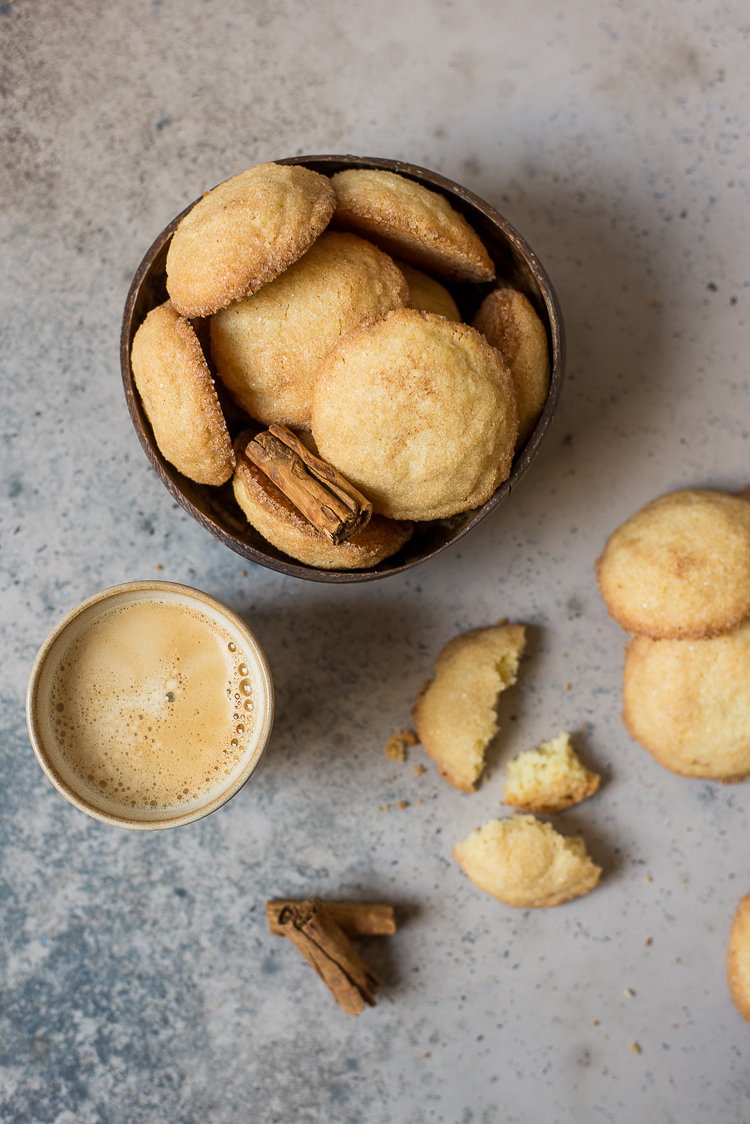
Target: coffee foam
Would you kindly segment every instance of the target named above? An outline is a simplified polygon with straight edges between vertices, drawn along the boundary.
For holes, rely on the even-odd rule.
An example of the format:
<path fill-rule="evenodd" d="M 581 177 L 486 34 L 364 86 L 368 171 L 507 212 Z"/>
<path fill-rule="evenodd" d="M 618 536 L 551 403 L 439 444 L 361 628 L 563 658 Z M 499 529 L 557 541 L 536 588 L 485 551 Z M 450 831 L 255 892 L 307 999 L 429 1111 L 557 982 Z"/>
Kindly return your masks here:
<path fill-rule="evenodd" d="M 53 762 L 79 795 L 95 806 L 115 816 L 153 818 L 167 811 L 187 812 L 228 787 L 243 768 L 256 745 L 262 689 L 254 659 L 243 638 L 217 615 L 179 597 L 161 599 L 149 597 L 128 599 L 77 623 L 48 673 L 46 699 L 40 715 Z"/>

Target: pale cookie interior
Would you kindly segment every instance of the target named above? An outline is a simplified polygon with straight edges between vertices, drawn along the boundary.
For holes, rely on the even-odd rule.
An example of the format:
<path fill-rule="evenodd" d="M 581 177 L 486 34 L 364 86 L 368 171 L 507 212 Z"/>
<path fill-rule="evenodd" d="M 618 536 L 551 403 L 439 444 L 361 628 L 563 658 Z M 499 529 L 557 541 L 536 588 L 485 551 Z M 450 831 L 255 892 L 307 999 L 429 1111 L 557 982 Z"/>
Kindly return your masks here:
<path fill-rule="evenodd" d="M 563 837 L 550 824 L 541 822 L 530 815 L 515 814 L 511 817 L 487 822 L 454 847 L 453 854 L 469 878 L 480 888 L 508 905 L 523 908 L 551 907 L 587 893 L 598 884 L 602 869 L 590 860 L 582 837 Z"/>
<path fill-rule="evenodd" d="M 727 977 L 732 998 L 739 1012 L 746 1021 L 750 1022 L 750 893 L 740 900 L 731 928 L 727 958 Z"/>
<path fill-rule="evenodd" d="M 483 769 L 486 747 L 498 731 L 496 705 L 499 694 L 516 682 L 519 663 L 525 644 L 524 626 L 501 623 L 493 627 L 473 630 L 455 638 L 442 650 L 435 663 L 435 679 L 424 686 L 413 710 L 416 731 L 423 747 L 436 762 L 442 776 L 458 790 L 472 792 Z"/>
<path fill-rule="evenodd" d="M 573 750 L 568 732 L 562 732 L 556 737 L 520 755 L 508 763 L 508 776 L 503 797 L 505 804 L 531 812 L 550 814 L 561 811 L 576 804 L 590 796 L 598 790 L 600 783 L 599 775 L 585 768 Z"/>

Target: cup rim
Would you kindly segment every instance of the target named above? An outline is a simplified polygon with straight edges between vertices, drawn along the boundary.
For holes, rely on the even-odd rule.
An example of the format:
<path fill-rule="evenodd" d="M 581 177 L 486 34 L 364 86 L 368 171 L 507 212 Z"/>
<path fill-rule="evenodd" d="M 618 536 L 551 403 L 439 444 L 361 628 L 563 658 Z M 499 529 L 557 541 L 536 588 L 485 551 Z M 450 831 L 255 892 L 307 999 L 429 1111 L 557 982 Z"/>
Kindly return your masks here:
<path fill-rule="evenodd" d="M 550 427 L 558 402 L 565 373 L 566 341 L 561 307 L 550 277 L 530 244 L 502 214 L 473 192 L 445 176 L 424 167 L 399 160 L 343 154 L 317 154 L 278 158 L 274 162 L 281 165 L 301 165 L 329 174 L 344 168 L 368 168 L 391 171 L 421 183 L 449 199 L 463 213 L 476 213 L 501 235 L 502 241 L 514 251 L 524 263 L 536 285 L 549 323 L 551 382 L 547 400 L 531 437 L 515 457 L 510 476 L 495 491 L 484 505 L 454 518 L 461 521 L 456 528 L 446 527 L 450 520 L 431 521 L 437 525 L 446 523 L 445 532 L 419 556 L 402 558 L 399 551 L 394 564 L 390 559 L 362 570 L 318 569 L 280 552 L 277 558 L 275 548 L 263 549 L 238 536 L 223 517 L 218 516 L 213 508 L 190 498 L 195 486 L 185 487 L 179 472 L 169 464 L 155 445 L 132 378 L 130 349 L 135 329 L 136 304 L 143 286 L 150 280 L 152 266 L 184 216 L 199 202 L 199 198 L 190 203 L 159 234 L 145 254 L 133 278 L 125 304 L 120 337 L 120 365 L 126 401 L 134 429 L 151 466 L 173 497 L 203 528 L 240 556 L 284 575 L 327 584 L 347 584 L 374 581 L 409 570 L 456 544 L 504 501 L 526 473 Z"/>
<path fill-rule="evenodd" d="M 26 693 L 26 717 L 28 733 L 35 756 L 44 773 L 57 790 L 80 811 L 106 824 L 132 830 L 151 831 L 180 827 L 204 818 L 220 808 L 239 792 L 259 765 L 269 742 L 273 724 L 275 703 L 273 682 L 267 659 L 255 635 L 245 622 L 222 602 L 201 590 L 181 583 L 144 579 L 111 586 L 87 598 L 71 609 L 50 632 L 39 649 L 32 665 Z M 99 603 L 128 592 L 170 592 L 207 605 L 231 622 L 246 638 L 259 667 L 266 700 L 264 717 L 256 748 L 249 757 L 242 771 L 229 787 L 203 806 L 188 812 L 179 813 L 165 820 L 131 820 L 124 816 L 115 816 L 93 806 L 61 778 L 47 756 L 36 712 L 38 689 L 44 664 L 57 640 L 80 615 Z"/>

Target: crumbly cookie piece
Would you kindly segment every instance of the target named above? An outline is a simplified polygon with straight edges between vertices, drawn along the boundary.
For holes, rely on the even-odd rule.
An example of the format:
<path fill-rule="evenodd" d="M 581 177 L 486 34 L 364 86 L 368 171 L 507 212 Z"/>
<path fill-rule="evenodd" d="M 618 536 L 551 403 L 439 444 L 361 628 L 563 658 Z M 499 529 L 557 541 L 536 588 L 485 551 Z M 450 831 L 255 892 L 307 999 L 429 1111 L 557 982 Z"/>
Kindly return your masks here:
<path fill-rule="evenodd" d="M 231 477 L 234 466 L 234 453 L 212 378 L 193 327 L 167 302 L 150 312 L 135 334 L 131 352 L 131 363 L 134 379 L 158 447 L 164 457 L 184 475 L 201 484 L 221 485 Z"/>
<path fill-rule="evenodd" d="M 518 430 L 517 448 L 523 447 L 529 439 L 544 408 L 550 388 L 550 365 L 547 335 L 542 323 L 528 298 L 522 293 L 508 287 L 494 290 L 485 298 L 473 322 L 473 326 L 483 333 L 491 345 L 499 349 L 513 377 L 518 414 Z"/>
<path fill-rule="evenodd" d="M 746 1021 L 750 1022 L 750 893 L 740 900 L 731 926 L 727 959 L 727 978 L 732 998 L 739 1012 Z"/>
<path fill-rule="evenodd" d="M 644 636 L 632 638 L 625 648 L 624 699 L 623 720 L 630 734 L 664 766 L 679 774 L 729 782 L 746 779 L 750 774 L 750 620 L 735 629 L 714 638 L 691 640 L 653 640 Z"/>
<path fill-rule="evenodd" d="M 530 815 L 516 814 L 506 819 L 489 821 L 453 848 L 453 854 L 469 878 L 481 889 L 491 894 L 507 905 L 523 908 L 540 908 L 558 905 L 589 892 L 598 884 L 602 870 L 588 857 L 583 837 L 563 837 L 550 824 L 541 822 Z"/>
<path fill-rule="evenodd" d="M 386 744 L 384 750 L 385 756 L 390 759 L 403 763 L 406 759 L 406 748 L 416 745 L 418 740 L 413 731 L 409 730 L 403 730 L 391 735 Z"/>
<path fill-rule="evenodd" d="M 451 640 L 440 653 L 435 663 L 435 678 L 424 685 L 413 710 L 416 732 L 425 750 L 436 762 L 442 777 L 462 792 L 472 792 L 484 766 L 485 749 L 498 730 L 496 707 L 498 695 L 516 682 L 519 663 L 525 646 L 525 630 L 523 626 L 499 622 L 496 626 L 472 630 Z"/>
<path fill-rule="evenodd" d="M 244 451 L 253 434 L 247 430 L 236 439 L 235 446 L 237 464 L 233 481 L 234 496 L 249 522 L 275 547 L 301 562 L 320 569 L 365 569 L 395 554 L 411 536 L 413 528 L 409 522 L 399 522 L 374 515 L 365 527 L 343 543 L 334 545 L 306 519 L 284 494 L 245 455 Z"/>
<path fill-rule="evenodd" d="M 495 276 L 494 265 L 479 237 L 463 216 L 454 209 L 445 197 L 412 180 L 388 171 L 369 169 L 348 169 L 335 174 L 331 180 L 336 193 L 335 225 L 370 238 L 391 254 L 445 278 L 472 282 L 491 281 Z"/>
<path fill-rule="evenodd" d="M 450 320 L 462 323 L 462 318 L 455 302 L 449 291 L 439 282 L 433 278 L 403 261 L 399 260 L 396 263 L 406 279 L 409 289 L 410 305 L 417 310 L 443 316 Z"/>
<path fill-rule="evenodd" d="M 745 499 L 707 490 L 680 490 L 664 496 L 646 505 L 613 533 L 596 565 L 598 587 L 611 616 L 627 631 L 656 638 L 674 639 L 715 636 L 735 626 L 750 613 L 750 503 Z"/>
<path fill-rule="evenodd" d="M 257 292 L 217 313 L 211 320 L 211 353 L 221 380 L 239 404 L 254 418 L 269 425 L 274 423 L 309 429 L 312 394 L 318 369 L 325 356 L 349 330 L 365 319 L 408 304 L 409 292 L 407 282 L 390 257 L 365 240 L 347 232 L 324 232 L 302 258 Z"/>
<path fill-rule="evenodd" d="M 391 518 L 423 520 L 442 518 L 483 504 L 510 472 L 516 433 L 516 408 L 512 381 L 499 353 L 474 328 L 411 309 L 400 309 L 352 329 L 320 365 L 313 398 L 312 431 L 322 455 L 373 502 L 374 510 Z"/>
<path fill-rule="evenodd" d="M 266 163 L 252 168 L 228 180 L 206 194 L 181 221 L 172 238 L 167 257 L 167 288 L 174 307 L 186 318 L 209 315 L 256 290 L 276 277 L 306 251 L 328 224 L 334 209 L 335 195 L 328 178 L 301 166 Z"/>
<path fill-rule="evenodd" d="M 508 763 L 508 779 L 505 785 L 503 798 L 505 804 L 530 812 L 545 814 L 554 814 L 578 803 L 598 791 L 601 776 L 585 768 L 573 750 L 568 732 L 561 732 L 558 736 L 534 749 L 523 752 Z"/>

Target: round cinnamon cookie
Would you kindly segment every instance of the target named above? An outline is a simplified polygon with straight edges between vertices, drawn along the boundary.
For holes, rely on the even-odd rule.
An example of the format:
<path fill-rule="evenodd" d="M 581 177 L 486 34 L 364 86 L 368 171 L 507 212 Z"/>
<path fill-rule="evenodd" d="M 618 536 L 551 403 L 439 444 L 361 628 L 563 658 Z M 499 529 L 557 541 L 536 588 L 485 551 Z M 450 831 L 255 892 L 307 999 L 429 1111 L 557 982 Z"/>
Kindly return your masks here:
<path fill-rule="evenodd" d="M 462 323 L 462 318 L 455 302 L 449 291 L 441 284 L 432 277 L 402 261 L 395 262 L 406 279 L 409 289 L 410 305 L 417 310 L 443 316 L 450 320 Z"/>
<path fill-rule="evenodd" d="M 750 1022 L 750 893 L 740 900 L 731 926 L 727 959 L 727 979 L 732 998 L 740 1014 L 746 1021 Z"/>
<path fill-rule="evenodd" d="M 511 377 L 498 351 L 471 327 L 411 309 L 401 309 L 362 324 L 348 333 L 321 364 L 313 398 L 312 431 L 321 454 L 370 499 L 376 512 L 397 519 L 427 520 L 445 517 L 483 504 L 510 472 L 516 433 L 516 409 Z"/>
<path fill-rule="evenodd" d="M 256 166 L 228 180 L 206 194 L 181 221 L 172 238 L 167 257 L 167 289 L 175 308 L 186 317 L 209 315 L 263 286 L 283 271 L 306 251 L 328 224 L 334 209 L 335 196 L 328 178 L 301 166 L 268 163 Z"/>
<path fill-rule="evenodd" d="M 365 569 L 395 554 L 411 537 L 413 529 L 411 523 L 394 521 L 374 515 L 365 527 L 350 539 L 338 545 L 333 544 L 313 526 L 259 468 L 245 456 L 244 449 L 254 434 L 245 431 L 235 442 L 237 465 L 233 481 L 234 494 L 249 522 L 275 547 L 301 562 L 320 569 Z"/>
<path fill-rule="evenodd" d="M 750 501 L 718 492 L 702 490 L 684 490 L 670 493 L 646 505 L 613 533 L 596 565 L 598 586 L 610 614 L 625 630 L 655 638 L 709 637 L 730 629 L 750 613 Z"/>
<path fill-rule="evenodd" d="M 654 640 L 643 636 L 632 638 L 625 648 L 624 699 L 623 720 L 630 734 L 663 765 L 678 774 L 725 781 L 743 780 L 750 775 L 750 620 L 732 631 L 709 639 L 679 640 Z"/>
<path fill-rule="evenodd" d="M 348 169 L 335 174 L 331 180 L 336 193 L 335 225 L 370 238 L 391 254 L 445 278 L 463 281 L 481 282 L 495 279 L 495 267 L 479 237 L 463 216 L 454 209 L 445 197 L 412 180 L 388 171 L 368 169 Z"/>
<path fill-rule="evenodd" d="M 495 290 L 486 297 L 473 322 L 473 326 L 484 334 L 490 344 L 500 350 L 513 378 L 516 395 L 519 429 L 516 447 L 522 447 L 530 437 L 544 408 L 550 388 L 550 366 L 547 336 L 543 325 L 529 300 L 523 293 L 507 288 Z"/>
<path fill-rule="evenodd" d="M 196 335 L 190 324 L 167 302 L 150 312 L 136 333 L 131 349 L 131 363 L 134 379 L 159 450 L 183 475 L 201 484 L 221 485 L 231 477 L 234 466 L 234 453 L 214 384 Z"/>
<path fill-rule="evenodd" d="M 391 258 L 370 243 L 350 233 L 326 231 L 299 261 L 257 292 L 219 312 L 211 320 L 211 353 L 220 377 L 235 399 L 251 416 L 266 424 L 284 424 L 299 428 L 309 428 L 313 386 L 321 362 L 344 334 L 364 319 L 408 304 L 409 286 Z"/>

